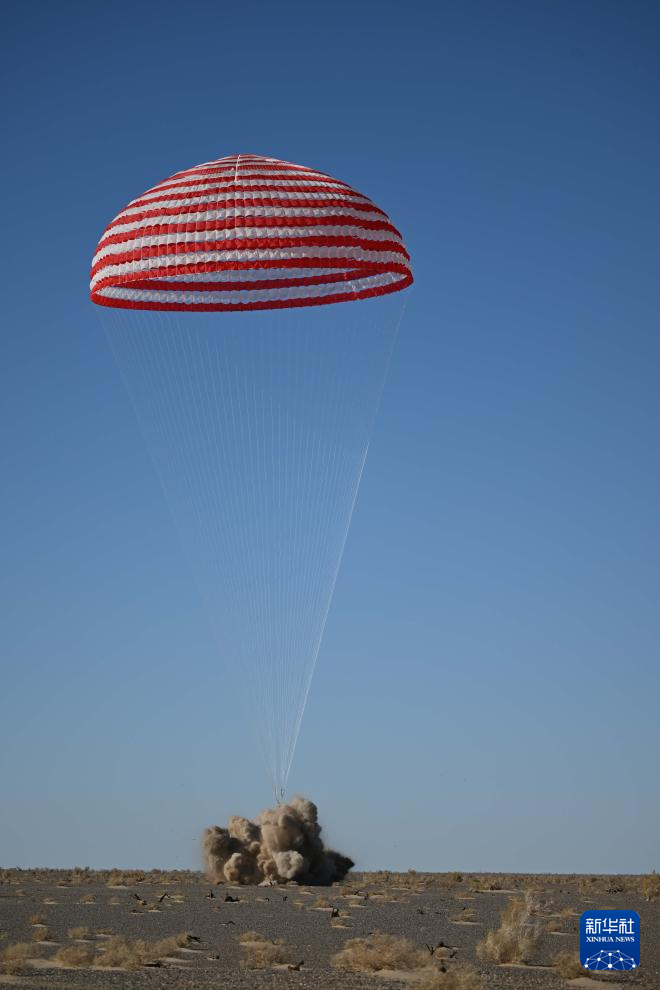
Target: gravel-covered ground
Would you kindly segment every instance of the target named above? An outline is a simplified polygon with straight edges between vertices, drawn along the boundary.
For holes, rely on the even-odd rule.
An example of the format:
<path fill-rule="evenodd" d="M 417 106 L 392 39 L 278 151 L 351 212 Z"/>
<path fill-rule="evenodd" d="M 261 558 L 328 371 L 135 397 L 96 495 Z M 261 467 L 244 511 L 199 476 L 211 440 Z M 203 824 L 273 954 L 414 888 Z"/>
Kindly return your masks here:
<path fill-rule="evenodd" d="M 377 931 L 405 937 L 421 950 L 443 943 L 452 958 L 444 965 L 450 970 L 461 962 L 476 966 L 486 988 L 554 988 L 622 984 L 660 990 L 660 899 L 648 901 L 642 896 L 639 877 L 588 877 L 419 874 L 351 874 L 345 882 L 329 888 L 210 886 L 200 873 L 113 874 L 88 871 L 6 871 L 0 872 L 0 951 L 16 943 L 34 943 L 34 953 L 19 966 L 0 966 L 0 983 L 6 986 L 88 988 L 138 987 L 142 990 L 184 988 L 347 988 L 414 986 L 415 977 L 399 978 L 341 972 L 330 961 L 349 938 L 363 937 Z M 551 965 L 556 952 L 569 951 L 579 956 L 579 916 L 585 909 L 611 908 L 638 910 L 642 920 L 642 958 L 639 970 L 567 982 Z M 533 888 L 541 903 L 537 920 L 543 932 L 526 965 L 513 967 L 484 964 L 476 955 L 476 946 L 488 930 L 497 928 L 501 910 L 515 894 Z M 195 937 L 190 947 L 156 965 L 133 970 L 99 968 L 104 946 L 112 935 L 151 941 L 186 932 Z M 283 939 L 300 968 L 247 969 L 243 965 L 239 934 L 252 930 L 270 939 Z M 63 967 L 52 960 L 59 949 L 71 944 L 88 946 L 95 954 L 96 966 Z M 81 925 L 89 931 L 86 940 L 74 942 L 68 931 Z"/>

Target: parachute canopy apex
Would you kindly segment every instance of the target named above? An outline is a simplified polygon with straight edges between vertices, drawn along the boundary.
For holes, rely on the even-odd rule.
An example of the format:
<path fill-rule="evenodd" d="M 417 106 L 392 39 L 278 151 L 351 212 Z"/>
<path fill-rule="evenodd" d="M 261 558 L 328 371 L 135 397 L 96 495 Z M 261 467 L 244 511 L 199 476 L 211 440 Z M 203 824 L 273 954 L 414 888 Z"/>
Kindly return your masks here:
<path fill-rule="evenodd" d="M 356 300 L 398 291 L 413 283 L 410 260 L 401 236 L 386 214 L 367 198 L 344 183 L 314 169 L 252 154 L 230 156 L 176 173 L 129 203 L 106 228 L 94 256 L 91 274 L 91 300 L 99 305 L 144 310 L 229 311 L 295 307 Z"/>

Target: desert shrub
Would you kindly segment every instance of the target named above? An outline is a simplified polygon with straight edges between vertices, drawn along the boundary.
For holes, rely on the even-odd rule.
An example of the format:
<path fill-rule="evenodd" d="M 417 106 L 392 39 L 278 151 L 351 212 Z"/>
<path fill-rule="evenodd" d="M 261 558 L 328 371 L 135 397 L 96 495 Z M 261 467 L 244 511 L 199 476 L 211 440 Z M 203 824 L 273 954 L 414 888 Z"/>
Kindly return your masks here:
<path fill-rule="evenodd" d="M 31 915 L 30 922 L 31 925 L 40 926 L 46 924 L 46 919 L 45 915 L 36 913 L 38 914 Z"/>
<path fill-rule="evenodd" d="M 484 985 L 481 976 L 473 966 L 459 964 L 445 971 L 435 968 L 430 968 L 425 973 L 420 983 L 416 985 L 419 990 L 482 990 Z"/>
<path fill-rule="evenodd" d="M 583 967 L 577 954 L 567 951 L 556 953 L 553 959 L 552 965 L 564 979 L 570 979 L 591 975 Z"/>
<path fill-rule="evenodd" d="M 122 936 L 114 936 L 105 943 L 102 953 L 97 956 L 95 963 L 96 967 L 121 968 L 137 968 L 143 964 L 143 960 L 146 956 L 146 942 L 140 940 L 136 942 L 129 942 Z"/>
<path fill-rule="evenodd" d="M 347 941 L 342 950 L 331 958 L 332 966 L 351 972 L 377 972 L 383 970 L 417 970 L 428 966 L 428 956 L 413 946 L 407 939 L 387 934 L 375 933 L 365 938 L 354 938 Z"/>
<path fill-rule="evenodd" d="M 489 931 L 484 939 L 477 946 L 477 954 L 482 961 L 498 964 L 526 962 L 536 945 L 539 935 L 538 923 L 534 920 L 534 915 L 538 909 L 538 900 L 528 891 L 523 898 L 513 897 L 502 913 L 500 927 L 496 930 Z"/>
<path fill-rule="evenodd" d="M 153 965 L 162 959 L 175 953 L 189 943 L 190 937 L 186 932 L 171 937 L 152 942 L 144 940 L 128 941 L 122 936 L 114 936 L 105 943 L 104 951 L 95 957 L 94 965 L 103 968 L 120 968 L 132 970 L 145 966 Z"/>
<path fill-rule="evenodd" d="M 87 939 L 89 935 L 89 929 L 85 926 L 77 926 L 69 929 L 68 932 L 68 938 L 75 940 L 80 940 Z"/>
<path fill-rule="evenodd" d="M 143 882 L 148 878 L 144 871 L 134 870 L 124 870 L 112 869 L 107 877 L 106 886 L 128 886 Z"/>
<path fill-rule="evenodd" d="M 264 969 L 280 964 L 293 963 L 292 950 L 286 945 L 282 939 L 270 940 L 255 932 L 241 933 L 239 940 L 243 954 L 240 965 L 249 969 Z"/>
<path fill-rule="evenodd" d="M 581 877 L 578 882 L 578 890 L 581 895 L 593 895 L 594 891 L 594 885 L 598 882 L 598 878 L 594 876 Z"/>
<path fill-rule="evenodd" d="M 55 954 L 54 959 L 66 966 L 81 967 L 88 967 L 92 965 L 94 958 L 94 952 L 91 947 L 70 945 L 62 948 Z"/>
<path fill-rule="evenodd" d="M 660 877 L 654 870 L 652 873 L 642 879 L 640 886 L 643 895 L 647 901 L 654 901 L 660 898 Z"/>
<path fill-rule="evenodd" d="M 85 867 L 75 866 L 68 876 L 65 881 L 71 884 L 76 884 L 93 881 L 93 874 L 89 867 Z"/>
<path fill-rule="evenodd" d="M 494 891 L 501 890 L 505 887 L 503 880 L 498 877 L 486 876 L 488 877 L 481 877 L 477 878 L 478 884 L 478 889 Z"/>
<path fill-rule="evenodd" d="M 171 943 L 172 947 L 179 949 L 184 948 L 189 946 L 192 939 L 190 933 L 186 932 L 182 932 L 163 940 L 162 943 Z"/>
<path fill-rule="evenodd" d="M 38 950 L 35 945 L 28 943 L 15 943 L 4 948 L 0 953 L 0 972 L 11 974 L 15 974 L 25 967 L 27 960 L 33 957 L 37 954 Z"/>
<path fill-rule="evenodd" d="M 37 926 L 32 932 L 32 940 L 35 942 L 53 941 L 54 940 L 51 932 L 44 926 Z"/>

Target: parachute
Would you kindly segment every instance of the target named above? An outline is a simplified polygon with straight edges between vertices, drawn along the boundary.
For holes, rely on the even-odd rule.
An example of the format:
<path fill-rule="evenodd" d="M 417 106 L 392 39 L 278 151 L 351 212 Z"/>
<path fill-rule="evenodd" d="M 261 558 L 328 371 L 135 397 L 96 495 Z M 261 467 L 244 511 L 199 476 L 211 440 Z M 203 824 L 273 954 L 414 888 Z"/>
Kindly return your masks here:
<path fill-rule="evenodd" d="M 283 798 L 402 311 L 388 297 L 413 283 L 410 260 L 401 236 L 384 212 L 350 186 L 314 169 L 255 155 L 234 155 L 178 172 L 129 203 L 105 229 L 92 262 L 91 300 L 102 308 L 103 322 L 218 639 L 221 661 L 239 668 L 276 797 Z"/>

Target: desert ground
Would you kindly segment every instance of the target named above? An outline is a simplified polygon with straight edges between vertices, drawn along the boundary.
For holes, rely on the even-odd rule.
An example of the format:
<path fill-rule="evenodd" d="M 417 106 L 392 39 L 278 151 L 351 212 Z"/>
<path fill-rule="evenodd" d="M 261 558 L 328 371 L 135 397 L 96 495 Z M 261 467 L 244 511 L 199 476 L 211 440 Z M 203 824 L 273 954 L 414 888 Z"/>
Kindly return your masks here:
<path fill-rule="evenodd" d="M 583 987 L 593 990 L 614 984 L 660 989 L 660 877 L 614 876 L 393 873 L 353 873 L 333 887 L 211 885 L 201 873 L 73 870 L 0 870 L 0 984 L 10 987 L 114 988 L 131 987 L 155 990 L 181 988 L 339 988 L 418 987 L 422 990 L 456 990 Z M 642 920 L 641 965 L 636 971 L 588 976 L 578 963 L 580 913 L 589 908 L 635 909 Z"/>

